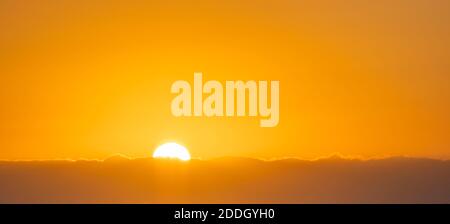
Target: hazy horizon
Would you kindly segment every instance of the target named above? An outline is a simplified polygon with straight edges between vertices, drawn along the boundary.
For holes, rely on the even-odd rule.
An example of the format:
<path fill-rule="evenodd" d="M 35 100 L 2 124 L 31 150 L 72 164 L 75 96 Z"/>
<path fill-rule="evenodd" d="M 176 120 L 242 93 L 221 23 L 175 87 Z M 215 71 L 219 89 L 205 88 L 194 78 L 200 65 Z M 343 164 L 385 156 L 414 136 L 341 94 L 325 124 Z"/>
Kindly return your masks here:
<path fill-rule="evenodd" d="M 147 158 L 131 159 L 116 156 L 102 161 L 87 160 L 73 161 L 0 161 L 0 203 L 450 203 L 450 161 L 401 157 L 366 160 L 355 160 L 333 157 L 313 161 L 290 159 L 267 161 L 244 158 L 222 158 L 216 159 L 183 161 Z"/>

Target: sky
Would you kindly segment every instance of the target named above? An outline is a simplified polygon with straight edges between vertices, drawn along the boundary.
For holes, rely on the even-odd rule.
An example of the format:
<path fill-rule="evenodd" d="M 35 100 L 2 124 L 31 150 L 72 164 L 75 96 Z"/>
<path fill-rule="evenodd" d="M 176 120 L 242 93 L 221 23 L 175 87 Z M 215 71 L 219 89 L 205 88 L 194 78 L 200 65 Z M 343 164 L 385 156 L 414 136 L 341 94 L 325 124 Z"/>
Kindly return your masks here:
<path fill-rule="evenodd" d="M 332 1 L 257 1 L 253 0 L 207 1 L 109 1 L 93 0 L 69 1 L 63 0 L 23 1 L 1 0 L 0 5 L 0 160 L 65 159 L 101 159 L 118 153 L 132 157 L 149 157 L 156 146 L 168 141 L 174 141 L 186 146 L 195 158 L 234 156 L 265 158 L 296 157 L 311 159 L 338 153 L 345 155 L 368 157 L 396 155 L 450 159 L 450 68 L 449 64 L 450 40 L 450 2 L 431 0 L 361 2 L 356 0 Z M 193 72 L 202 72 L 204 80 L 280 80 L 280 123 L 274 128 L 261 128 L 257 117 L 210 118 L 202 117 L 181 118 L 171 115 L 170 104 L 175 95 L 170 92 L 171 84 L 178 80 L 193 81 Z"/>

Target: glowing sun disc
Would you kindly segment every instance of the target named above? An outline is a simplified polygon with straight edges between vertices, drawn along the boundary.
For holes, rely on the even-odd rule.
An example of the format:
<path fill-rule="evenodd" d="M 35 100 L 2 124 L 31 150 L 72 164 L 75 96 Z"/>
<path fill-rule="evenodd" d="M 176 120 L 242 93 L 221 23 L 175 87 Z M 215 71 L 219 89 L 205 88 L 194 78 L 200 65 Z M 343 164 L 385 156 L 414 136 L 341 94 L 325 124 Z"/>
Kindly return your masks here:
<path fill-rule="evenodd" d="M 162 145 L 161 145 L 155 150 L 153 154 L 153 158 L 168 158 L 179 159 L 185 161 L 187 161 L 191 159 L 191 157 L 189 151 L 183 146 L 179 144 L 175 143 L 166 143 Z"/>

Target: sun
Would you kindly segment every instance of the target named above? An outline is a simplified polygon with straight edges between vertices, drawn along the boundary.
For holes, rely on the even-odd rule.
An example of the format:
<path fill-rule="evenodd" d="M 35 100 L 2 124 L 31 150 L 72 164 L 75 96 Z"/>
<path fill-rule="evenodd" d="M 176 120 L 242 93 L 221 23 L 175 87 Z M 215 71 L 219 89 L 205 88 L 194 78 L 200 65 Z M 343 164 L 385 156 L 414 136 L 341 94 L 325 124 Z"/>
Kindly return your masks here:
<path fill-rule="evenodd" d="M 171 143 L 166 143 L 161 145 L 157 147 L 153 154 L 153 158 L 171 158 L 178 159 L 183 161 L 187 161 L 191 159 L 190 153 L 189 152 L 186 147 L 176 143 L 170 142 Z"/>

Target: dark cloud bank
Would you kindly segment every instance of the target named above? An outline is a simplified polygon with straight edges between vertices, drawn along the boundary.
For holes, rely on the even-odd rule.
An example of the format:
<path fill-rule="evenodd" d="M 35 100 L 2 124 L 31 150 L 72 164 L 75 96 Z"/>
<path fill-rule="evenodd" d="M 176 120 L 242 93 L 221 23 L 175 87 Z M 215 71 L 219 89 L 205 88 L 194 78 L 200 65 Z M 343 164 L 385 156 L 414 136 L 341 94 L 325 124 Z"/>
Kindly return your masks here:
<path fill-rule="evenodd" d="M 149 158 L 141 159 L 128 159 L 121 157 L 113 157 L 103 161 L 44 161 L 16 162 L 6 161 L 0 162 L 0 203 L 450 203 L 450 161 L 399 157 L 373 160 L 352 160 L 333 157 L 314 161 L 291 159 L 272 161 L 238 158 L 227 158 L 208 160 L 193 160 L 189 162 L 154 160 Z"/>

